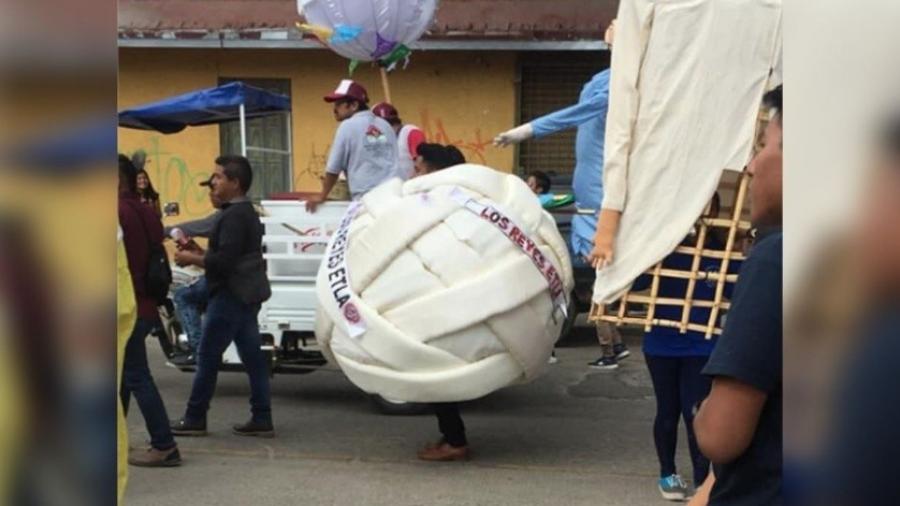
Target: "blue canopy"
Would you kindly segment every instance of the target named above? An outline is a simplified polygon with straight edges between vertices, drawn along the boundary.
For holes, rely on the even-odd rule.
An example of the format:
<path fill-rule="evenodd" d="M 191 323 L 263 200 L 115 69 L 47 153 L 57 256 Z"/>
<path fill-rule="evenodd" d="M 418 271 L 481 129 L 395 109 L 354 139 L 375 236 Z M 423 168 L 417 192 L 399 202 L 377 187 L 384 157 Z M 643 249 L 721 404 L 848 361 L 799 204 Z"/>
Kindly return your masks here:
<path fill-rule="evenodd" d="M 190 126 L 197 126 L 222 123 L 239 119 L 239 105 L 244 104 L 247 119 L 284 111 L 290 111 L 291 106 L 289 97 L 250 86 L 240 82 L 233 82 L 219 87 L 200 90 L 119 112 L 119 126 L 123 127 L 147 130 L 154 130 L 167 134 L 176 133 Z"/>

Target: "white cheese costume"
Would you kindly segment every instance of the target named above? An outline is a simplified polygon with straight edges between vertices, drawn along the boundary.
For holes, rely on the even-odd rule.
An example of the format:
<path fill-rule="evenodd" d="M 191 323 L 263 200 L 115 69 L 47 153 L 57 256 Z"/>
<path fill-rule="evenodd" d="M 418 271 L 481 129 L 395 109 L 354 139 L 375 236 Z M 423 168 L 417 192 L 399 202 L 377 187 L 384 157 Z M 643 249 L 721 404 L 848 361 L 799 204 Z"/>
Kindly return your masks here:
<path fill-rule="evenodd" d="M 318 276 L 317 291 L 320 304 L 316 320 L 316 335 L 326 356 L 341 367 L 351 381 L 367 392 L 396 400 L 414 402 L 448 402 L 474 399 L 515 383 L 531 380 L 543 370 L 563 323 L 565 301 L 574 283 L 567 248 L 552 219 L 520 178 L 468 163 L 407 181 L 391 180 L 370 191 L 348 211 L 343 224 L 333 236 Z"/>
<path fill-rule="evenodd" d="M 603 208 L 623 211 L 614 246 L 613 264 L 597 271 L 593 298 L 596 303 L 608 303 L 620 297 L 638 275 L 667 256 L 682 241 L 715 192 L 723 170 L 741 171 L 749 161 L 761 100 L 766 91 L 781 84 L 782 0 L 621 0 L 616 25 L 615 45 L 612 54 L 609 108 L 606 125 Z"/>

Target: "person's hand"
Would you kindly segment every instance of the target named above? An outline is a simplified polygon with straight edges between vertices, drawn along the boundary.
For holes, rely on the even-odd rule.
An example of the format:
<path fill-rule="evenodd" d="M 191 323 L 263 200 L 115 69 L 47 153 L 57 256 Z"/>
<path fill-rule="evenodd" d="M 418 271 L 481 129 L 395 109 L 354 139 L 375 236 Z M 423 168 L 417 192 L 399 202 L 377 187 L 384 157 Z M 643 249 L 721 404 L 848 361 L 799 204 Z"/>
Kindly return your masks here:
<path fill-rule="evenodd" d="M 520 143 L 534 136 L 533 128 L 530 123 L 527 123 L 501 133 L 494 138 L 493 144 L 499 147 Z"/>
<path fill-rule="evenodd" d="M 604 40 L 611 50 L 613 45 L 615 34 L 615 27 L 616 19 L 613 19 L 610 23 L 606 30 L 604 34 Z"/>
<path fill-rule="evenodd" d="M 687 506 L 708 506 L 709 498 L 712 487 L 715 482 L 715 478 L 713 470 L 711 468 L 706 479 L 700 487 L 696 489 L 694 496 L 688 502 Z"/>
<path fill-rule="evenodd" d="M 196 262 L 197 253 L 192 251 L 184 250 L 177 250 L 174 255 L 175 263 L 179 266 L 183 267 L 195 264 Z"/>
<path fill-rule="evenodd" d="M 611 265 L 614 259 L 614 243 L 618 230 L 621 217 L 621 211 L 603 208 L 600 212 L 593 244 L 593 248 L 588 258 L 589 263 L 596 269 L 601 269 Z"/>
<path fill-rule="evenodd" d="M 310 197 L 306 200 L 305 205 L 307 212 L 311 213 L 315 213 L 317 208 L 325 199 L 320 195 L 316 195 Z"/>
<path fill-rule="evenodd" d="M 201 255 L 205 254 L 204 250 L 200 246 L 198 243 L 191 239 L 184 245 L 183 250 L 195 253 Z"/>
<path fill-rule="evenodd" d="M 607 267 L 612 263 L 614 255 L 613 245 L 614 237 L 610 234 L 599 231 L 595 236 L 594 241 L 594 246 L 588 257 L 588 262 L 596 269 L 601 269 Z"/>

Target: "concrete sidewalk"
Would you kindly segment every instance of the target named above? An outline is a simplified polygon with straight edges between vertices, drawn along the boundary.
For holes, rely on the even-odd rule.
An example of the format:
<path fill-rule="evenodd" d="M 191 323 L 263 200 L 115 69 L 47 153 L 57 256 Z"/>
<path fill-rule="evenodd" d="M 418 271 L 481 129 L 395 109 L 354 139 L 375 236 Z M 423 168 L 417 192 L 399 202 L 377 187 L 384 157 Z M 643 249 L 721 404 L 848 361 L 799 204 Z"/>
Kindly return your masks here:
<path fill-rule="evenodd" d="M 377 413 L 370 400 L 338 371 L 318 371 L 308 375 L 277 375 L 271 384 L 277 437 L 266 441 L 232 436 L 229 425 L 249 418 L 249 387 L 243 373 L 221 373 L 209 417 L 209 438 L 179 438 L 184 465 L 171 469 L 131 469 L 126 503 L 131 506 L 170 504 L 280 506 L 287 504 L 370 505 L 645 505 L 666 504 L 656 489 L 658 469 L 652 437 L 654 406 L 652 390 L 637 338 L 628 338 L 632 355 L 614 372 L 591 371 L 585 365 L 600 353 L 591 328 L 580 328 L 572 343 L 556 351 L 560 362 L 549 367 L 548 374 L 531 384 L 509 388 L 462 406 L 474 459 L 466 463 L 427 464 L 414 459 L 417 448 L 439 437 L 434 416 L 388 417 Z M 172 419 L 182 415 L 193 376 L 165 366 L 157 343 L 147 340 L 153 372 Z M 132 446 L 144 446 L 147 436 L 136 403 L 128 419 Z M 683 429 L 679 447 L 679 468 L 687 482 L 692 478 Z"/>

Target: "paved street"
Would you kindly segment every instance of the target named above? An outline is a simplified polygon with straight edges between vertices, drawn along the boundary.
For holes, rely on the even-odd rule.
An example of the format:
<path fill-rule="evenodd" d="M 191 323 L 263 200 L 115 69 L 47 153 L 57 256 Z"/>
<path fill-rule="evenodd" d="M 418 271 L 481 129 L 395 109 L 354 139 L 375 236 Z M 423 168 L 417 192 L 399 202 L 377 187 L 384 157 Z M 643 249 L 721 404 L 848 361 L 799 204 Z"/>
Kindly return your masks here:
<path fill-rule="evenodd" d="M 474 459 L 464 463 L 423 463 L 414 458 L 418 447 L 439 437 L 435 416 L 388 416 L 377 413 L 372 403 L 338 371 L 322 370 L 306 375 L 277 375 L 271 385 L 277 437 L 268 441 L 231 435 L 230 424 L 249 417 L 249 388 L 243 373 L 222 373 L 209 417 L 210 438 L 179 438 L 184 465 L 171 469 L 131 469 L 126 505 L 155 506 L 164 504 L 281 506 L 289 504 L 332 505 L 664 505 L 655 486 L 658 471 L 652 439 L 653 397 L 637 338 L 628 337 L 632 354 L 616 372 L 590 371 L 585 364 L 600 353 L 591 328 L 584 327 L 566 347 L 558 348 L 559 363 L 551 366 L 545 376 L 531 384 L 509 388 L 462 407 Z M 147 340 L 155 377 L 172 418 L 182 415 L 192 375 L 166 367 L 157 343 Z M 131 444 L 142 447 L 147 437 L 136 403 L 128 418 Z M 691 480 L 683 431 L 679 447 L 679 470 Z"/>

